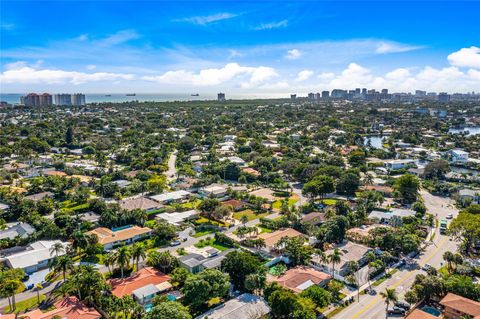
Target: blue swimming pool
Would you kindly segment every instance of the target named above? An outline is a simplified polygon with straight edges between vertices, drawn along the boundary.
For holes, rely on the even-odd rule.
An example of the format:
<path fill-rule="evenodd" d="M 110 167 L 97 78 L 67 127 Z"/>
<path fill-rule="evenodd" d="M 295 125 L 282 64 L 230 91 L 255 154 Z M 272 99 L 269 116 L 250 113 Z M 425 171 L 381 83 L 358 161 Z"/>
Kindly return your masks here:
<path fill-rule="evenodd" d="M 439 317 L 441 314 L 441 312 L 435 308 L 428 306 L 423 306 L 421 309 L 421 310 L 434 316 Z"/>

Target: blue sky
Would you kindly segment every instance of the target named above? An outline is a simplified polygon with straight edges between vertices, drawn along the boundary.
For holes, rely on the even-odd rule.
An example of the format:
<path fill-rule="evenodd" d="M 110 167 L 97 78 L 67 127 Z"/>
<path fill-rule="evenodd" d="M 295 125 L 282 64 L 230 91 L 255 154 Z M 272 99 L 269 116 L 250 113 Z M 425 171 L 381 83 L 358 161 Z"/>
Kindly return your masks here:
<path fill-rule="evenodd" d="M 1 54 L 1 92 L 51 91 L 116 92 L 201 92 L 280 93 L 318 91 L 336 87 L 348 89 L 357 87 L 388 88 L 393 91 L 407 91 L 417 89 L 466 92 L 480 88 L 480 24 L 478 20 L 480 2 L 416 1 L 294 1 L 189 1 L 7 1 L 1 0 Z"/>

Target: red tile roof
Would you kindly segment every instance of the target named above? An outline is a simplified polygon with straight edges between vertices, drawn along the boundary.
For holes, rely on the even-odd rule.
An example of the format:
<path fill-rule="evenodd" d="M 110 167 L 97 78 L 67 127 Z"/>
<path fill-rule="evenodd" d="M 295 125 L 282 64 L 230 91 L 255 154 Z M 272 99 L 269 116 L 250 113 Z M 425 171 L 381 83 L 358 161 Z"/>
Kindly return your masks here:
<path fill-rule="evenodd" d="M 448 293 L 440 302 L 442 306 L 450 308 L 462 313 L 472 316 L 475 319 L 480 317 L 480 303 L 470 299 L 469 299 L 452 293 Z"/>
<path fill-rule="evenodd" d="M 150 284 L 157 285 L 169 281 L 171 278 L 168 276 L 152 267 L 145 267 L 133 275 L 127 278 L 110 279 L 109 283 L 112 287 L 112 294 L 120 298 L 126 295 L 131 295 L 134 290 L 138 289 Z"/>
<path fill-rule="evenodd" d="M 299 293 L 303 290 L 298 288 L 301 285 L 309 281 L 310 281 L 317 285 L 321 283 L 330 279 L 331 277 L 330 275 L 320 271 L 318 271 L 310 267 L 298 266 L 298 267 L 290 269 L 283 274 L 283 275 L 279 277 L 269 276 L 267 280 L 270 282 L 276 282 L 282 286 L 291 290 L 295 292 Z"/>
<path fill-rule="evenodd" d="M 27 319 L 50 319 L 55 318 L 78 319 L 96 319 L 101 318 L 101 315 L 93 308 L 88 307 L 75 297 L 71 296 L 72 297 L 65 297 L 54 303 L 55 309 L 47 312 L 43 312 L 38 309 L 20 315 L 19 317 Z"/>

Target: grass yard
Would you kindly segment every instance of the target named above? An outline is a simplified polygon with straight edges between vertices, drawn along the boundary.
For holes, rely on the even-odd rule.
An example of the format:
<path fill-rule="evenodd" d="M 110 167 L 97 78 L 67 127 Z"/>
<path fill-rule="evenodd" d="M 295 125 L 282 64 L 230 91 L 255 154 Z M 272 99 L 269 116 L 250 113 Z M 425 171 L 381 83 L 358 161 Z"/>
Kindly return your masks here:
<path fill-rule="evenodd" d="M 203 230 L 205 231 L 196 232 L 191 236 L 197 238 L 210 234 L 212 234 L 216 231 L 212 230 Z"/>
<path fill-rule="evenodd" d="M 280 209 L 282 204 L 282 200 L 278 200 L 272 203 L 272 208 L 275 209 Z M 288 205 L 290 206 L 292 206 L 299 200 L 294 198 L 289 198 L 288 201 Z"/>
<path fill-rule="evenodd" d="M 38 302 L 37 295 L 33 297 L 23 301 L 16 302 L 16 309 L 14 310 L 10 309 L 10 307 L 8 306 L 2 309 L 2 313 L 6 314 L 7 313 L 16 313 L 23 312 L 34 309 L 38 306 Z M 40 302 L 41 302 L 46 299 L 45 295 L 40 294 Z"/>
<path fill-rule="evenodd" d="M 239 212 L 235 212 L 233 215 L 233 216 L 235 219 L 240 221 L 242 216 L 244 215 L 247 216 L 248 220 L 249 221 L 267 216 L 269 214 L 268 212 L 257 214 L 253 211 L 249 209 L 247 209 Z"/>
<path fill-rule="evenodd" d="M 201 202 L 203 201 L 197 198 L 193 201 L 181 204 L 181 207 L 188 209 L 196 209 Z"/>
<path fill-rule="evenodd" d="M 337 201 L 336 199 L 325 199 L 321 201 L 323 202 L 322 203 L 326 205 L 335 205 Z"/>
<path fill-rule="evenodd" d="M 205 239 L 201 239 L 199 242 L 194 245 L 197 248 L 203 248 L 207 246 L 209 246 L 217 249 L 221 251 L 224 251 L 229 249 L 229 247 L 227 247 L 215 241 L 215 238 L 210 238 L 209 240 Z"/>

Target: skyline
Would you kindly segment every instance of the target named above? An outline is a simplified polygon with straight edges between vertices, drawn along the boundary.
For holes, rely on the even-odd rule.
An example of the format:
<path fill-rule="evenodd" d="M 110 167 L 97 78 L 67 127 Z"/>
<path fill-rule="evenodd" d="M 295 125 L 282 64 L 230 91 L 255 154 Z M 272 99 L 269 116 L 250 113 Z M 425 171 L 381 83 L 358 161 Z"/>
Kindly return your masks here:
<path fill-rule="evenodd" d="M 314 91 L 363 87 L 379 89 L 386 88 L 393 92 L 412 92 L 417 89 L 431 91 L 463 92 L 477 91 L 480 87 L 480 28 L 472 23 L 480 7 L 478 2 L 426 2 L 408 1 L 383 3 L 379 2 L 325 2 L 307 1 L 298 3 L 274 2 L 183 2 L 179 3 L 144 1 L 140 5 L 122 1 L 53 2 L 39 1 L 2 1 L 1 20 L 1 93 L 81 91 L 85 93 L 161 92 L 176 93 L 213 93 L 223 91 L 236 94 L 303 93 Z"/>

